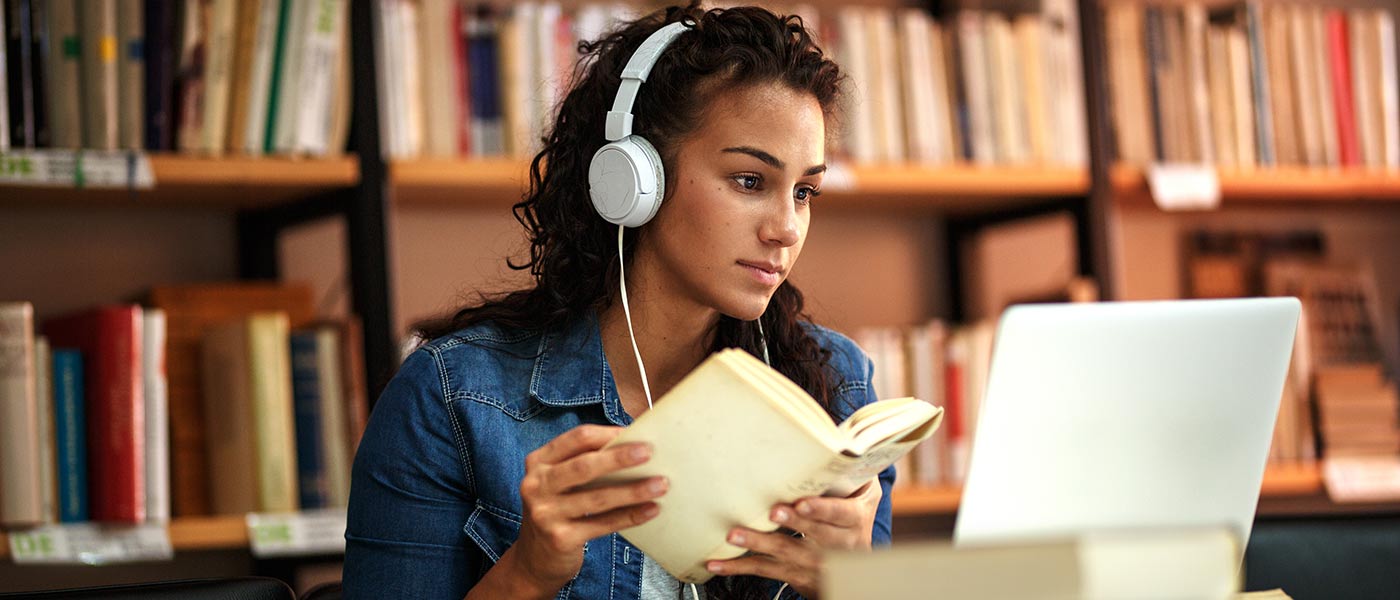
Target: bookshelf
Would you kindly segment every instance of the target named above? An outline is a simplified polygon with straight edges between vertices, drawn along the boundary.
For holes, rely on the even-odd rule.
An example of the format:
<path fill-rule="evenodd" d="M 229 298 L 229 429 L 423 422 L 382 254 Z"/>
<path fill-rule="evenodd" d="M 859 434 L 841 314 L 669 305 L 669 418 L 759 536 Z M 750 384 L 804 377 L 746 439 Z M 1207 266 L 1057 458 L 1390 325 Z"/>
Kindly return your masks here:
<path fill-rule="evenodd" d="M 0 184 L 0 204 L 45 205 L 59 203 L 68 206 L 95 206 L 118 204 L 256 209 L 291 203 L 313 195 L 356 186 L 360 182 L 358 159 L 353 156 L 322 158 L 254 157 L 240 156 L 214 157 L 173 154 L 151 154 L 149 158 L 155 182 L 154 188 L 149 190 L 47 188 Z"/>
<path fill-rule="evenodd" d="M 237 549 L 248 548 L 249 542 L 246 519 L 240 515 L 219 515 L 221 516 L 176 518 L 170 523 L 169 532 L 172 547 L 178 552 Z M 1335 511 L 1347 511 L 1347 506 L 1332 505 L 1322 498 L 1324 491 L 1320 472 L 1316 465 L 1279 466 L 1271 465 L 1265 475 L 1260 494 L 1261 512 L 1267 512 L 1270 505 L 1306 499 L 1329 506 Z M 921 516 L 950 516 L 955 514 L 961 497 L 961 489 L 957 486 L 900 488 L 893 492 L 893 514 L 900 517 Z M 0 533 L 0 561 L 9 559 L 8 539 Z"/>
<path fill-rule="evenodd" d="M 1280 205 L 1329 207 L 1346 204 L 1357 205 L 1400 206 L 1400 172 L 1381 170 L 1349 169 L 1324 169 L 1294 166 L 1244 170 L 1236 169 L 1221 169 L 1218 174 L 1221 188 L 1222 205 L 1263 207 Z M 1135 207 L 1150 206 L 1151 202 L 1145 172 L 1141 167 L 1120 164 L 1113 168 L 1110 177 L 1113 198 L 1121 205 Z"/>
<path fill-rule="evenodd" d="M 905 209 L 959 213 L 988 213 L 1021 206 L 1043 198 L 1082 196 L 1089 191 L 1090 179 L 1087 169 L 1048 167 L 985 167 L 962 165 L 931 167 L 912 165 L 836 165 L 828 176 L 820 202 L 822 207 L 855 208 L 866 210 Z M 388 166 L 388 178 L 396 204 L 408 206 L 439 205 L 448 206 L 507 207 L 519 200 L 528 169 L 527 162 L 506 159 L 417 159 L 391 161 Z"/>

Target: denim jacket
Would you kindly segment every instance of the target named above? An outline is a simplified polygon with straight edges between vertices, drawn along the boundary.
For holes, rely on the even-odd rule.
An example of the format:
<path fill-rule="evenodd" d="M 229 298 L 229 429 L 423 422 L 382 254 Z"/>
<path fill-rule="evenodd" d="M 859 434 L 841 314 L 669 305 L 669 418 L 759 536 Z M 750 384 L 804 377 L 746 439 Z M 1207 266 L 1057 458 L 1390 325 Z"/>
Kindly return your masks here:
<path fill-rule="evenodd" d="M 567 430 L 585 423 L 625 426 L 633 420 L 622 408 L 604 352 L 595 316 L 543 334 L 479 324 L 423 345 L 408 357 L 377 402 L 353 464 L 343 579 L 346 598 L 462 598 L 517 538 L 523 520 L 519 486 L 524 474 L 526 455 Z M 581 572 L 558 593 L 558 598 L 638 599 L 643 554 L 616 533 L 587 542 Z M 823 327 L 809 326 L 806 331 L 832 353 L 831 366 L 836 376 L 832 399 L 841 418 L 876 399 L 871 385 L 872 363 L 852 341 Z M 890 489 L 894 480 L 893 466 L 879 475 L 884 494 L 877 513 L 871 542 L 888 545 L 891 535 Z"/>

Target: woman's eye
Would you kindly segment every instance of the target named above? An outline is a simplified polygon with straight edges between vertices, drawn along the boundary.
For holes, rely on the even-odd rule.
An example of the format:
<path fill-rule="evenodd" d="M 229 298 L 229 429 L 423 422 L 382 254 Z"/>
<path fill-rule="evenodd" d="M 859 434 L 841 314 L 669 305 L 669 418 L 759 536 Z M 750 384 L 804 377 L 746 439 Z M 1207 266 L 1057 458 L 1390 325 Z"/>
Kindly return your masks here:
<path fill-rule="evenodd" d="M 753 175 L 739 175 L 732 178 L 743 190 L 757 190 L 761 182 L 760 177 Z"/>
<path fill-rule="evenodd" d="M 817 189 L 808 187 L 802 187 L 795 190 L 795 199 L 801 204 L 807 204 L 813 199 L 821 195 L 821 191 Z"/>

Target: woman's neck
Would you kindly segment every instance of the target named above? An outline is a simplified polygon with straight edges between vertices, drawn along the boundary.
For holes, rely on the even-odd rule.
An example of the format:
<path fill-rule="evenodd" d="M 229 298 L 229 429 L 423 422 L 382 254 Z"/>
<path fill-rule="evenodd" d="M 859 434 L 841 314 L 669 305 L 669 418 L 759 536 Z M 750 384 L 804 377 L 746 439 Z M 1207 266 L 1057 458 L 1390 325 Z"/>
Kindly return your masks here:
<path fill-rule="evenodd" d="M 643 290 L 629 290 L 631 318 L 638 348 L 644 362 L 653 402 L 657 400 L 702 361 L 708 353 L 712 333 L 719 320 L 719 313 L 707 307 Z M 635 417 L 647 409 L 647 404 L 620 295 L 598 316 L 603 348 L 624 408 Z"/>

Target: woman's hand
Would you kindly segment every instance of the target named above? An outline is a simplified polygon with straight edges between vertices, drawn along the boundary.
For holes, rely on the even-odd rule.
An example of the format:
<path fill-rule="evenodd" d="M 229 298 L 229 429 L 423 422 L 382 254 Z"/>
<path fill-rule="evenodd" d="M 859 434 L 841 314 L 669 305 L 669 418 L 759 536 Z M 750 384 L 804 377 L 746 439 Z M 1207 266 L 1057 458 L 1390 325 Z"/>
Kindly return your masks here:
<path fill-rule="evenodd" d="M 798 538 L 781 531 L 765 533 L 741 527 L 734 528 L 730 533 L 729 543 L 750 550 L 750 555 L 725 561 L 712 561 L 706 565 L 711 572 L 722 575 L 755 575 L 784 582 L 804 597 L 814 600 L 817 596 L 822 566 L 822 551 L 831 549 L 852 550 L 870 550 L 875 515 L 883 493 L 878 479 L 874 479 L 847 498 L 810 497 L 801 499 L 791 505 L 783 504 L 775 505 L 769 517 L 772 521 L 803 536 Z"/>
<path fill-rule="evenodd" d="M 524 516 L 518 540 L 507 552 L 511 565 L 527 578 L 531 587 L 551 597 L 580 571 L 582 566 L 584 546 L 589 540 L 644 523 L 657 515 L 660 507 L 651 501 L 665 494 L 668 484 L 663 476 L 630 483 L 585 489 L 579 488 L 605 474 L 644 463 L 650 458 L 650 448 L 643 444 L 627 444 L 600 450 L 623 430 L 618 427 L 582 425 L 560 435 L 525 457 L 526 471 L 520 487 Z"/>

